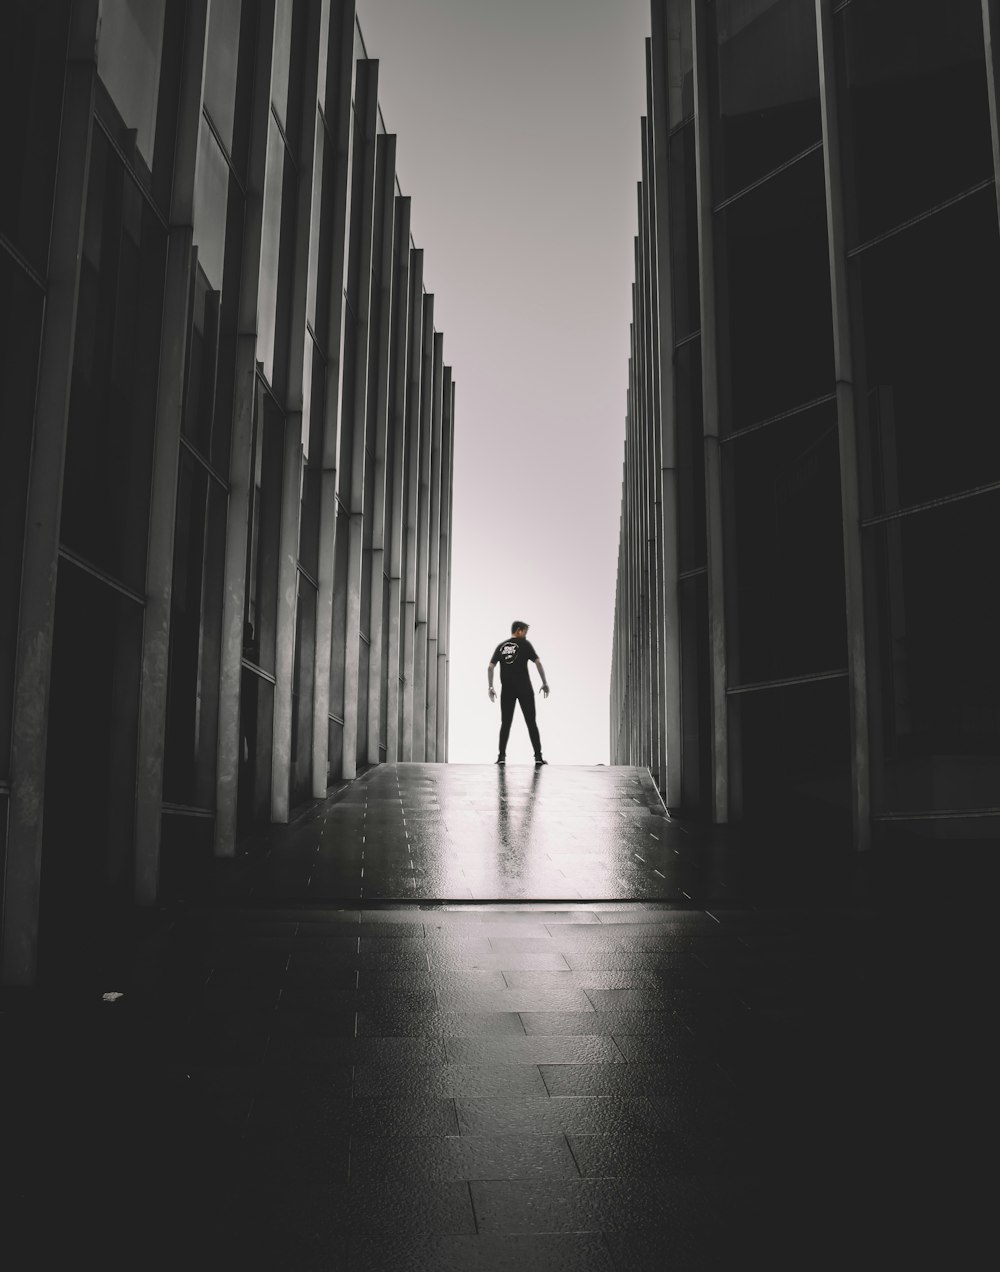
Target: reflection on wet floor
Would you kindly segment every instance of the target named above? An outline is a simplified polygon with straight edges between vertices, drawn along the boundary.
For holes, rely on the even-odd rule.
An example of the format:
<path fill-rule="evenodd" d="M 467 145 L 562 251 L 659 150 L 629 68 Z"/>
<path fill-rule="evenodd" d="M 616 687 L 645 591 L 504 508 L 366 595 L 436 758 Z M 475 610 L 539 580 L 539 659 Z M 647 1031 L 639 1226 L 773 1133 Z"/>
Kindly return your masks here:
<path fill-rule="evenodd" d="M 622 766 L 501 766 L 414 764 L 379 765 L 361 777 L 337 799 L 315 808 L 290 827 L 270 827 L 266 844 L 251 845 L 239 868 L 229 871 L 223 886 L 227 899 L 273 898 L 318 901 L 349 900 L 404 900 L 475 901 L 628 899 L 681 901 L 724 894 L 724 880 L 706 874 L 705 832 L 670 818 L 646 769 Z"/>

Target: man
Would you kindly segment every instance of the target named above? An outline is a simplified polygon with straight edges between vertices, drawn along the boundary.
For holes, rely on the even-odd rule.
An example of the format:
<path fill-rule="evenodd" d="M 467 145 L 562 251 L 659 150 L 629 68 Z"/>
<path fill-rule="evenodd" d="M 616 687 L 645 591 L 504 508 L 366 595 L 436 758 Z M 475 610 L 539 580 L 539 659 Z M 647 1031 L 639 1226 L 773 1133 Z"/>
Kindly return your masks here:
<path fill-rule="evenodd" d="M 516 619 L 511 626 L 511 638 L 499 644 L 493 654 L 488 666 L 488 694 L 491 702 L 497 700 L 494 685 L 494 668 L 499 662 L 501 670 L 501 723 L 497 764 L 505 765 L 505 752 L 516 704 L 520 704 L 534 751 L 536 768 L 548 762 L 543 759 L 536 719 L 534 697 L 528 667 L 528 662 L 534 662 L 542 682 L 540 691 L 547 699 L 549 690 L 542 665 L 534 648 L 526 638 L 529 624 Z"/>

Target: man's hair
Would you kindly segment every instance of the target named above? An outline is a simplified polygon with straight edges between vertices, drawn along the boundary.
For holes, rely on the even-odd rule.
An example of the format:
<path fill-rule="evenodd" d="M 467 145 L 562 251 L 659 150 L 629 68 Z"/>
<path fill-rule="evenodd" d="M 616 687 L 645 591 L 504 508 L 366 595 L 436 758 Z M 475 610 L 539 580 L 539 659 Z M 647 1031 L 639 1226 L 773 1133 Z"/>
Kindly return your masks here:
<path fill-rule="evenodd" d="M 528 629 L 529 624 L 521 620 L 515 620 L 511 625 L 511 632 L 512 636 L 519 628 Z"/>

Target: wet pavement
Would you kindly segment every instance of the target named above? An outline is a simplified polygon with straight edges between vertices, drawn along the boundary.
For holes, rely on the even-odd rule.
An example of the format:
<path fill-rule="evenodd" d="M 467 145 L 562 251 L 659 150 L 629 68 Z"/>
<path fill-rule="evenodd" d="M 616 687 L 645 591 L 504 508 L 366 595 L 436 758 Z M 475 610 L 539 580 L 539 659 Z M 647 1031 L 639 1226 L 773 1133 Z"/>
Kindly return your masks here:
<path fill-rule="evenodd" d="M 434 900 L 476 901 L 620 899 L 689 899 L 703 866 L 693 850 L 698 834 L 670 818 L 646 769 L 619 766 L 577 766 L 393 764 L 370 768 L 334 802 L 315 807 L 287 828 L 271 828 L 263 838 L 248 843 L 241 860 L 220 870 L 219 891 L 230 900 L 293 899 L 297 901 Z"/>
<path fill-rule="evenodd" d="M 44 997 L 7 1007 L 3 1122 L 14 1172 L 4 1249 L 19 1248 L 18 1268 L 68 1266 L 67 1256 L 109 1268 L 256 1268 L 287 1272 L 612 1270 L 938 1266 L 908 1260 L 908 1249 L 930 1255 L 934 1219 L 949 1220 L 943 1266 L 978 1266 L 961 1253 L 972 1227 L 952 1224 L 941 1176 L 960 1180 L 974 1210 L 970 1161 L 941 1147 L 940 1126 L 969 1113 L 941 1057 L 956 1041 L 909 927 L 815 879 L 797 895 L 755 896 L 735 844 L 669 818 L 641 770 L 407 765 L 372 770 L 336 798 L 258 842 L 218 880 L 223 894 L 174 907 L 141 941 L 118 982 L 72 1002 Z M 945 926 L 919 930 L 943 963 Z"/>

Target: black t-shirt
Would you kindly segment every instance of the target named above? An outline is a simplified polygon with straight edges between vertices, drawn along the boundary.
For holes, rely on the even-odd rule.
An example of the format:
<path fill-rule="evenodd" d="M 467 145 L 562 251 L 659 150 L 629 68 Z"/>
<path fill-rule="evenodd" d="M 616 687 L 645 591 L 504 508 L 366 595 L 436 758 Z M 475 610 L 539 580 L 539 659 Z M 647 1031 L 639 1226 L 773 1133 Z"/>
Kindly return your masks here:
<path fill-rule="evenodd" d="M 512 636 L 497 646 L 490 660 L 494 664 L 499 663 L 501 684 L 514 688 L 530 685 L 528 661 L 537 661 L 538 656 L 534 648 L 526 638 L 516 638 Z"/>

